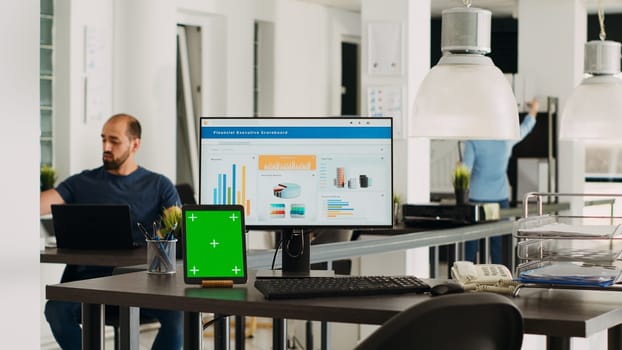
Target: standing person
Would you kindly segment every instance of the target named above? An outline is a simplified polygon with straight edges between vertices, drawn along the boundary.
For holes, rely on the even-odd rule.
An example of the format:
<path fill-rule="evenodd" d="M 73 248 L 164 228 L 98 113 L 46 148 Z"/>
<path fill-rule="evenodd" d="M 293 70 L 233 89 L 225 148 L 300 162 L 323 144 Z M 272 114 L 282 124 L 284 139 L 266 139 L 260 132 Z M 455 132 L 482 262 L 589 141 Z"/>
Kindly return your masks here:
<path fill-rule="evenodd" d="M 144 237 L 138 229 L 137 222 L 151 223 L 159 219 L 163 209 L 179 203 L 179 197 L 173 184 L 168 178 L 137 165 L 135 155 L 141 144 L 141 126 L 137 119 L 127 114 L 118 114 L 109 118 L 104 125 L 101 134 L 103 153 L 103 166 L 71 176 L 54 188 L 40 193 L 40 215 L 51 213 L 51 204 L 76 203 L 115 203 L 128 204 L 131 211 L 134 241 L 145 245 Z M 45 315 L 57 342 L 64 350 L 81 348 L 80 303 L 50 300 L 46 303 Z M 178 311 L 147 309 L 140 309 L 141 314 L 158 320 L 161 326 L 151 348 L 158 350 L 177 350 L 181 348 L 183 336 L 183 313 Z M 65 282 L 111 275 L 113 267 L 67 265 L 60 282 Z"/>
<path fill-rule="evenodd" d="M 469 140 L 465 142 L 463 162 L 470 171 L 471 175 L 469 194 L 469 201 L 475 203 L 499 203 L 500 208 L 508 208 L 510 192 L 507 177 L 507 166 L 514 146 L 528 135 L 534 128 L 539 105 L 538 100 L 534 99 L 528 104 L 529 111 L 520 125 L 520 139 L 511 141 L 505 140 Z M 490 237 L 490 244 L 491 262 L 497 264 L 503 264 L 502 243 L 502 236 Z M 478 240 L 465 242 L 465 259 L 475 263 L 478 247 Z"/>

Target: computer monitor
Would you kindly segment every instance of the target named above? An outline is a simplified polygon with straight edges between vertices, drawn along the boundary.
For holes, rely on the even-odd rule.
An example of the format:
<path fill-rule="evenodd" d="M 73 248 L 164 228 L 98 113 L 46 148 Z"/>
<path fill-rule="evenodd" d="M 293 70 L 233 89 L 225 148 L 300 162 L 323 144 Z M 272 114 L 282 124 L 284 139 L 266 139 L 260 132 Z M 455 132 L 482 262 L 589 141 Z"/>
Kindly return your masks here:
<path fill-rule="evenodd" d="M 199 200 L 201 204 L 240 204 L 244 206 L 247 229 L 256 229 L 281 231 L 288 247 L 284 243 L 283 270 L 303 273 L 309 270 L 308 236 L 303 232 L 318 228 L 356 228 L 391 227 L 393 215 L 392 194 L 392 118 L 330 117 L 298 118 L 287 117 L 273 118 L 243 118 L 221 117 L 217 118 L 201 118 L 200 143 L 200 169 Z"/>

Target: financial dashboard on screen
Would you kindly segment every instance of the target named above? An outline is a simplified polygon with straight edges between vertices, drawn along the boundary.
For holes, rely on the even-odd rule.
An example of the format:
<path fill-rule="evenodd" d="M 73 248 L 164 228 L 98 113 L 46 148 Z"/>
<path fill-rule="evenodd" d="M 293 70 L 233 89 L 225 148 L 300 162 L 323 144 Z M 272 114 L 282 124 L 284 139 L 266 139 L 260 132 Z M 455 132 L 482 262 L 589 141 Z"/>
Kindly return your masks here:
<path fill-rule="evenodd" d="M 388 118 L 364 118 L 337 117 L 333 118 L 201 118 L 200 139 L 200 204 L 240 204 L 244 206 L 246 225 L 250 228 L 300 227 L 384 227 L 392 225 L 392 120 Z"/>

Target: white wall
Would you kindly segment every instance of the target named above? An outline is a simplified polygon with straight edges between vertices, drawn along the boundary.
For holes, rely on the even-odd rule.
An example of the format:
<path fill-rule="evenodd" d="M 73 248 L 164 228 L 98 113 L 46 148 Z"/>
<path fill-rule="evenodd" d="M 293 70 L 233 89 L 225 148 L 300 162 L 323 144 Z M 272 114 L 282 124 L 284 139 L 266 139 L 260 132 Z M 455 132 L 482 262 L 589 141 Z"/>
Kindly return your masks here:
<path fill-rule="evenodd" d="M 203 60 L 201 63 L 201 75 L 200 79 L 201 91 L 200 103 L 201 109 L 201 116 L 222 116 L 227 115 L 227 98 L 228 92 L 227 85 L 227 70 L 229 66 L 227 59 L 227 46 L 232 44 L 227 44 L 227 17 L 220 14 L 207 14 L 201 11 L 190 10 L 183 8 L 178 8 L 177 14 L 177 22 L 181 24 L 195 26 L 201 28 L 201 53 Z"/>
<path fill-rule="evenodd" d="M 137 154 L 137 160 L 140 165 L 165 175 L 175 182 L 176 170 L 176 31 L 175 3 L 168 0 L 136 0 L 130 1 L 116 0 L 114 4 L 114 39 L 112 47 L 113 59 L 113 113 L 124 112 L 132 114 L 141 120 L 143 132 L 141 149 Z"/>
<path fill-rule="evenodd" d="M 3 347 L 19 349 L 35 349 L 39 347 L 39 330 L 37 323 L 40 317 L 39 302 L 40 298 L 38 285 L 39 277 L 38 249 L 39 245 L 38 200 L 38 172 L 40 154 L 38 140 L 40 131 L 38 106 L 39 86 L 38 72 L 39 68 L 39 0 L 34 0 L 0 2 L 0 40 L 3 44 L 3 53 L 0 57 L 0 104 L 3 109 L 0 143 L 2 147 L 5 169 L 0 187 L 3 197 L 0 206 L 3 213 L 4 248 L 0 258 L 0 275 L 2 287 L 0 291 L 0 325 Z"/>
<path fill-rule="evenodd" d="M 256 19 L 274 24 L 274 103 L 273 108 L 275 116 L 318 116 L 335 115 L 339 113 L 339 95 L 334 92 L 339 91 L 340 81 L 335 79 L 337 72 L 335 65 L 340 53 L 339 41 L 345 36 L 360 36 L 360 18 L 358 14 L 294 0 L 282 1 L 269 0 L 211 1 L 179 0 L 178 13 L 182 21 L 195 22 L 202 18 L 208 26 L 225 38 L 225 45 L 219 45 L 211 32 L 202 34 L 213 38 L 208 44 L 213 46 L 204 63 L 213 74 L 204 76 L 203 82 L 206 92 L 203 97 L 204 115 L 252 116 L 252 87 L 253 82 L 252 57 L 253 25 Z M 215 93 L 219 99 L 210 98 Z"/>
<path fill-rule="evenodd" d="M 561 116 L 566 101 L 575 86 L 579 84 L 583 76 L 583 52 L 587 34 L 587 14 L 584 0 L 551 0 L 547 1 L 529 0 L 520 0 L 518 8 L 519 20 L 518 45 L 518 71 L 525 85 L 525 98 L 553 96 L 559 98 L 559 107 L 558 116 Z M 559 192 L 582 193 L 585 174 L 585 152 L 582 142 L 560 141 L 558 159 L 560 172 L 559 177 Z M 571 209 L 575 215 L 580 215 L 583 207 L 580 199 L 573 199 Z M 556 18 L 553 25 L 550 18 Z"/>
<path fill-rule="evenodd" d="M 213 1 L 179 0 L 178 9 L 181 18 L 202 17 L 226 38 L 225 45 L 215 47 L 206 59 L 207 67 L 218 67 L 214 70 L 220 80 L 204 76 L 204 86 L 221 96 L 220 100 L 211 99 L 208 94 L 204 95 L 204 115 L 218 115 L 247 116 L 252 115 L 252 87 L 253 82 L 252 57 L 253 26 L 256 19 L 274 24 L 274 96 L 274 116 L 318 116 L 335 115 L 339 113 L 339 95 L 334 94 L 340 88 L 340 80 L 335 80 L 336 72 L 334 65 L 340 54 L 339 42 L 343 36 L 360 36 L 360 18 L 358 14 L 294 0 L 283 1 L 267 0 L 247 0 L 231 2 Z M 224 48 L 226 55 L 221 55 L 217 48 Z M 210 45 L 218 39 L 214 37 Z M 212 36 L 211 32 L 202 34 Z"/>
<path fill-rule="evenodd" d="M 109 1 L 99 0 L 90 0 L 78 1 L 60 0 L 56 2 L 55 17 L 55 57 L 54 66 L 55 80 L 54 101 L 55 113 L 53 129 L 54 160 L 61 179 L 87 168 L 93 168 L 101 165 L 101 154 L 100 137 L 102 124 L 112 112 L 111 98 L 106 99 L 98 108 L 102 116 L 98 118 L 86 118 L 85 113 L 85 80 L 86 76 L 85 57 L 85 38 L 87 25 L 101 46 L 97 48 L 97 72 L 102 75 L 88 77 L 92 83 L 102 82 L 99 89 L 110 96 L 112 89 L 112 41 L 113 6 Z"/>
<path fill-rule="evenodd" d="M 355 43 L 359 44 L 359 50 L 361 50 L 361 16 L 355 13 L 329 9 L 330 13 L 329 21 L 332 25 L 328 44 L 332 46 L 329 51 L 328 72 L 329 84 L 332 89 L 328 91 L 330 94 L 329 99 L 331 115 L 341 115 L 341 96 L 342 92 L 341 85 L 342 70 L 341 63 L 341 43 L 345 41 L 351 43 Z M 360 104 L 361 114 L 366 115 L 361 107 Z M 361 56 L 364 52 L 360 52 Z"/>
<path fill-rule="evenodd" d="M 137 156 L 139 164 L 165 174 L 174 181 L 175 173 L 175 64 L 175 5 L 169 1 L 149 1 L 115 2 L 104 0 L 88 0 L 80 1 L 58 0 L 56 7 L 55 111 L 54 130 L 55 165 L 59 172 L 60 180 L 84 169 L 101 166 L 101 154 L 100 135 L 102 125 L 110 115 L 122 112 L 133 114 L 143 123 L 143 144 Z M 85 54 L 94 44 L 95 50 L 92 54 L 95 60 L 95 69 L 86 69 Z M 97 104 L 86 104 L 87 97 L 94 94 L 101 97 Z M 90 47 L 85 46 L 87 31 L 91 34 Z M 86 114 L 84 110 L 97 111 L 98 117 L 91 113 Z"/>
<path fill-rule="evenodd" d="M 331 114 L 329 101 L 330 95 L 328 69 L 329 58 L 328 51 L 332 46 L 327 43 L 329 24 L 329 15 L 325 8 L 302 2 L 292 1 L 288 2 L 280 2 L 277 8 L 277 15 L 278 21 L 275 26 L 275 94 L 276 98 L 274 111 L 276 116 L 306 116 L 327 115 Z M 290 96 L 284 100 L 283 96 Z"/>
<path fill-rule="evenodd" d="M 252 116 L 253 100 L 253 39 L 254 21 L 260 16 L 256 13 L 262 6 L 256 1 L 209 1 L 181 0 L 176 3 L 180 19 L 185 23 L 190 17 L 206 26 L 202 34 L 204 38 L 204 54 L 203 101 L 203 116 Z M 260 1 L 270 8 L 272 1 Z"/>

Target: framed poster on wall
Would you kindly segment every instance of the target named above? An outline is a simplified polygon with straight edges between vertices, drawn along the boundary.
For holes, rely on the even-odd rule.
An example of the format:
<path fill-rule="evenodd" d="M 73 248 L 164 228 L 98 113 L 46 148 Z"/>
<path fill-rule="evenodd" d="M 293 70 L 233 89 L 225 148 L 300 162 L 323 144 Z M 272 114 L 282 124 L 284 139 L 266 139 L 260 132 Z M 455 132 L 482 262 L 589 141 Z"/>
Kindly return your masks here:
<path fill-rule="evenodd" d="M 403 69 L 402 54 L 403 50 L 402 35 L 402 26 L 401 22 L 373 22 L 368 24 L 369 51 L 368 54 L 368 73 L 371 75 L 390 75 L 401 74 Z"/>
<path fill-rule="evenodd" d="M 403 125 L 402 120 L 402 97 L 403 89 L 399 86 L 374 86 L 368 88 L 368 100 L 367 98 L 369 114 L 372 117 L 389 117 L 393 118 L 393 138 L 401 138 Z"/>

